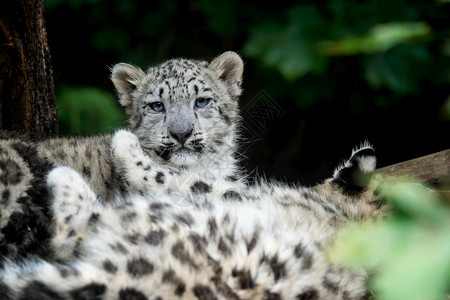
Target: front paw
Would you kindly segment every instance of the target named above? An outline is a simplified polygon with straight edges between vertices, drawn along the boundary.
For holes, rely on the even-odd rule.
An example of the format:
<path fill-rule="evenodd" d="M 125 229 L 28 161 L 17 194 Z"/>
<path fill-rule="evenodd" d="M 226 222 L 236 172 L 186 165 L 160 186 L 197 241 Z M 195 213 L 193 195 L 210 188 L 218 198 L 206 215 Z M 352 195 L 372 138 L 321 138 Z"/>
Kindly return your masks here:
<path fill-rule="evenodd" d="M 95 194 L 88 184 L 78 172 L 68 167 L 59 167 L 52 170 L 47 177 L 47 184 L 51 189 L 53 198 L 55 199 L 54 204 L 66 205 L 68 203 L 72 203 L 76 205 L 81 205 L 83 202 L 94 203 L 96 199 L 96 195 Z"/>
<path fill-rule="evenodd" d="M 126 130 L 118 130 L 114 135 L 112 139 L 111 148 L 114 157 L 123 159 L 127 159 L 130 157 L 135 157 L 144 156 L 140 145 L 139 140 L 134 134 Z"/>
<path fill-rule="evenodd" d="M 155 171 L 155 165 L 147 155 L 143 151 L 139 142 L 139 140 L 135 135 L 128 131 L 124 130 L 120 130 L 114 134 L 111 145 L 112 159 L 115 168 L 122 178 L 124 178 L 130 190 L 142 191 L 149 188 L 149 180 Z"/>

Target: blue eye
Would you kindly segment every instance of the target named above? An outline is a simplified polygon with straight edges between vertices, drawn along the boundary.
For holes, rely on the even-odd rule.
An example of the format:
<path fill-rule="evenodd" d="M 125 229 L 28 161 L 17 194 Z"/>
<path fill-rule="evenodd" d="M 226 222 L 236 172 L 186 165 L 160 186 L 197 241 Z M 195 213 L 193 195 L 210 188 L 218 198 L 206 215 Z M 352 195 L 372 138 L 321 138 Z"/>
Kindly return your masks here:
<path fill-rule="evenodd" d="M 157 112 L 161 112 L 164 111 L 164 104 L 161 102 L 154 102 L 150 104 L 150 106 L 153 110 Z"/>
<path fill-rule="evenodd" d="M 211 100 L 212 99 L 206 98 L 198 98 L 197 100 L 196 98 L 195 106 L 199 108 L 203 108 L 207 106 Z"/>

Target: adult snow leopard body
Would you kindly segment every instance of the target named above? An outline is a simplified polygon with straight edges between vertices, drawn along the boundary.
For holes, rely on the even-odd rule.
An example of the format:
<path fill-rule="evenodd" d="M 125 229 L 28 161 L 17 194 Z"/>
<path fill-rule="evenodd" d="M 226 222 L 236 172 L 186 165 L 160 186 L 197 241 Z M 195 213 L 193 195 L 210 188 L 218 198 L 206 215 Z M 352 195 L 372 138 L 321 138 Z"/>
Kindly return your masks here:
<path fill-rule="evenodd" d="M 353 270 L 334 265 L 327 260 L 325 253 L 339 228 L 351 221 L 371 219 L 380 215 L 379 203 L 372 193 L 356 183 L 353 177 L 355 173 L 370 174 L 375 168 L 375 159 L 372 147 L 365 146 L 353 152 L 349 160 L 336 170 L 332 178 L 317 187 L 308 188 L 269 182 L 263 182 L 250 188 L 239 188 L 234 183 L 221 179 L 214 180 L 180 171 L 172 173 L 159 167 L 142 151 L 138 138 L 129 132 L 121 131 L 115 134 L 112 143 L 112 161 L 127 181 L 129 193 L 116 202 L 99 202 L 89 186 L 78 173 L 67 167 L 56 168 L 48 177 L 48 184 L 51 188 L 51 209 L 55 222 L 51 245 L 57 259 L 28 258 L 18 263 L 6 263 L 0 271 L 0 296 L 4 299 L 27 299 L 31 297 L 42 299 L 361 299 L 365 294 L 364 283 L 366 276 L 365 270 Z M 164 173 L 164 184 L 158 184 L 156 176 Z"/>

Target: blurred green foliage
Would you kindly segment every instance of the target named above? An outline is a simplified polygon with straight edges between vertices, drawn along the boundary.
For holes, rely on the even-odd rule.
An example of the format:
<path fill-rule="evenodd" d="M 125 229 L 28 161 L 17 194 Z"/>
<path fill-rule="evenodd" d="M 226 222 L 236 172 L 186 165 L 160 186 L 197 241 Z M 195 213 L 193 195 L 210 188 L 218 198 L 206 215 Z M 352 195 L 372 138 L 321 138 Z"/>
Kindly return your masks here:
<path fill-rule="evenodd" d="M 325 55 L 352 55 L 360 53 L 372 54 L 385 52 L 395 46 L 412 40 L 416 38 L 427 37 L 430 33 L 430 27 L 424 23 L 419 22 L 415 23 L 390 23 L 375 25 L 366 35 L 330 42 L 324 42 L 321 46 L 322 50 Z"/>
<path fill-rule="evenodd" d="M 65 135 L 93 135 L 100 132 L 107 133 L 113 132 L 115 128 L 125 127 L 125 113 L 119 108 L 117 103 L 113 94 L 96 88 L 88 88 L 84 87 L 76 88 L 63 86 L 58 89 L 57 96 L 57 106 L 60 130 L 60 134 Z"/>
<path fill-rule="evenodd" d="M 217 48 L 242 50 L 242 54 L 279 73 L 285 81 L 274 81 L 275 74 L 269 70 L 262 72 L 260 67 L 250 71 L 249 76 L 257 77 L 268 93 L 275 99 L 290 98 L 300 107 L 312 107 L 323 101 L 334 101 L 344 95 L 336 95 L 335 77 L 353 78 L 360 89 L 373 91 L 369 99 L 352 99 L 349 105 L 359 112 L 364 101 L 382 107 L 394 104 L 406 95 L 418 95 L 425 85 L 439 86 L 449 83 L 450 57 L 442 49 L 450 43 L 443 38 L 450 34 L 446 1 L 371 0 L 367 1 L 348 0 L 308 1 L 279 1 L 276 5 L 258 2 L 232 0 L 150 1 L 114 0 L 45 0 L 48 16 L 70 11 L 77 23 L 75 35 L 86 26 L 84 34 L 90 43 L 91 50 L 119 60 L 132 62 L 138 65 L 146 65 L 172 57 L 194 54 L 208 58 L 218 54 Z M 341 60 L 341 56 L 352 57 Z"/>
<path fill-rule="evenodd" d="M 408 3 L 400 1 L 368 1 L 330 0 L 326 6 L 296 5 L 286 10 L 284 18 L 265 21 L 253 27 L 244 51 L 249 56 L 261 59 L 266 65 L 276 68 L 290 82 L 309 74 L 329 74 L 333 65 L 328 62 L 335 56 L 365 54 L 365 56 L 358 56 L 356 63 L 362 67 L 361 71 L 368 85 L 375 90 L 385 87 L 395 93 L 404 94 L 416 93 L 421 79 L 428 76 L 434 59 L 426 42 L 434 38 L 432 28 L 421 19 L 426 17 L 421 10 L 421 4 Z M 441 81 L 445 78 L 433 78 L 437 81 Z"/>
<path fill-rule="evenodd" d="M 442 107 L 440 111 L 440 115 L 442 119 L 446 120 L 450 120 L 450 96 L 449 96 Z"/>
<path fill-rule="evenodd" d="M 446 294 L 450 292 L 450 210 L 447 204 L 424 186 L 418 183 L 399 181 L 385 181 L 380 184 L 379 192 L 388 202 L 391 212 L 385 219 L 367 224 L 353 225 L 343 231 L 340 237 L 330 251 L 330 256 L 333 261 L 359 267 L 371 268 L 375 273 L 370 282 L 370 287 L 376 296 L 387 300 L 444 299 Z"/>

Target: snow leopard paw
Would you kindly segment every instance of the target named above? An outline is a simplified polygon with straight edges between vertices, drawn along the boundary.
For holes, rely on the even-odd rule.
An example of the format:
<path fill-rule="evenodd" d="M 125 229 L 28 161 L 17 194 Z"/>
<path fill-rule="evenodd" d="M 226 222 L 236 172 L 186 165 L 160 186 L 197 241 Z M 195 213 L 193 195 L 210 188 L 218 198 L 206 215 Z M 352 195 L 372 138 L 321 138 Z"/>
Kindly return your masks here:
<path fill-rule="evenodd" d="M 51 207 L 54 217 L 54 228 L 50 244 L 54 253 L 57 258 L 65 259 L 75 257 L 79 254 L 81 246 L 81 242 L 88 231 L 97 223 L 99 216 L 99 211 L 101 211 L 100 204 L 96 201 L 97 197 L 88 184 L 79 173 L 72 169 L 67 167 L 58 167 L 50 172 L 47 178 L 47 183 L 50 187 L 51 203 Z"/>
<path fill-rule="evenodd" d="M 111 148 L 113 163 L 116 169 L 125 181 L 127 184 L 130 192 L 145 192 L 157 188 L 162 188 L 166 186 L 168 182 L 173 182 L 172 178 L 180 173 L 179 171 L 173 168 L 166 166 L 162 166 L 153 161 L 142 149 L 138 139 L 133 133 L 125 130 L 120 130 L 113 136 Z"/>
<path fill-rule="evenodd" d="M 94 203 L 96 200 L 96 195 L 90 187 L 89 185 L 78 172 L 68 167 L 59 167 L 52 170 L 47 177 L 47 184 L 50 188 L 53 200 L 52 204 L 55 210 L 59 213 L 65 210 L 69 210 L 83 206 L 87 204 Z"/>
<path fill-rule="evenodd" d="M 114 134 L 112 141 L 111 149 L 114 166 L 118 172 L 124 179 L 131 190 L 138 191 L 142 191 L 147 190 L 150 186 L 149 180 L 156 166 L 156 164 L 144 153 L 136 136 L 130 132 L 125 130 L 120 130 Z"/>

